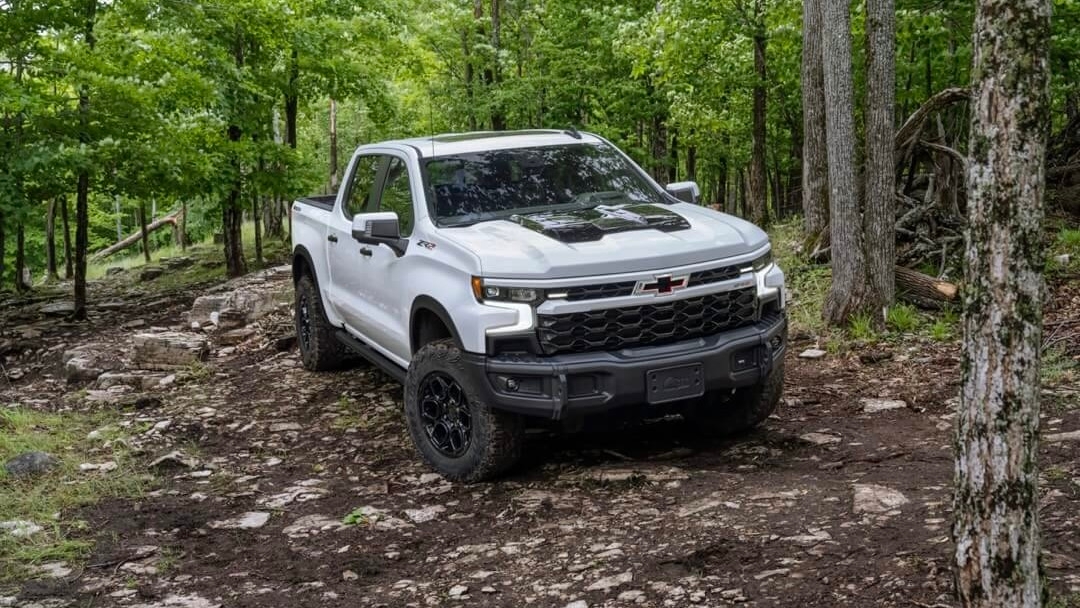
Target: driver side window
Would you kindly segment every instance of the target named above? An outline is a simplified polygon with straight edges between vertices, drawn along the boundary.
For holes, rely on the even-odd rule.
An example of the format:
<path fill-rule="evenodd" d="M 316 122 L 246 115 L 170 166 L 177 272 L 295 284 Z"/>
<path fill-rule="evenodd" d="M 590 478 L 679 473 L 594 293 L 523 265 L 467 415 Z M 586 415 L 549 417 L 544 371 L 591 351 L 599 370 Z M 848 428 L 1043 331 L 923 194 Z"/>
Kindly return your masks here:
<path fill-rule="evenodd" d="M 373 190 L 378 172 L 381 156 L 375 155 L 366 155 L 358 158 L 354 172 L 343 207 L 343 212 L 347 219 L 351 220 L 354 214 L 373 211 L 374 194 Z"/>
<path fill-rule="evenodd" d="M 413 202 L 409 174 L 406 163 L 397 157 L 391 157 L 389 163 L 379 205 L 381 211 L 391 211 L 396 213 L 399 219 L 400 233 L 402 237 L 408 237 L 411 233 L 413 221 Z"/>

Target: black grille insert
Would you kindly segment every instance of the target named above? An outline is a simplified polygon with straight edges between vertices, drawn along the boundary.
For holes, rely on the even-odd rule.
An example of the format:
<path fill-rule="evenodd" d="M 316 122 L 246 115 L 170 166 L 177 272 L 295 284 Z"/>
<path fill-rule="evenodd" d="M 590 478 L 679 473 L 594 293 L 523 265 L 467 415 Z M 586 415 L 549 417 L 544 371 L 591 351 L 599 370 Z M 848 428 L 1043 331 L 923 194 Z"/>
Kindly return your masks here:
<path fill-rule="evenodd" d="M 544 354 L 574 353 L 601 350 L 615 350 L 637 346 L 656 345 L 711 335 L 727 330 L 751 324 L 756 320 L 756 289 L 752 288 L 705 295 L 699 297 L 667 301 L 662 303 L 556 315 L 538 315 L 538 337 Z"/>
<path fill-rule="evenodd" d="M 574 287 L 567 289 L 567 301 L 578 301 L 629 296 L 633 295 L 636 281 L 626 281 Z M 725 266 L 691 273 L 687 287 L 692 287 L 737 279 L 741 274 L 741 269 L 737 266 Z"/>

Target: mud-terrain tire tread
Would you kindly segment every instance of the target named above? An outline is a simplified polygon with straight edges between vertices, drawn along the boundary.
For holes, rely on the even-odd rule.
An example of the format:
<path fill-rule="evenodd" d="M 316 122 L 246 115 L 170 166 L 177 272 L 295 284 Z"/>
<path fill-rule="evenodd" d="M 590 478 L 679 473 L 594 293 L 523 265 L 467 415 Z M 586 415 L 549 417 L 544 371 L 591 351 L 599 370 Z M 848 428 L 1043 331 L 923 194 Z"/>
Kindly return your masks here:
<path fill-rule="evenodd" d="M 465 370 L 461 350 L 451 338 L 429 343 L 416 352 L 412 359 L 405 385 L 404 412 L 408 429 L 417 452 L 428 465 L 449 480 L 470 483 L 491 479 L 508 470 L 521 459 L 524 445 L 524 421 L 518 416 L 495 410 L 481 400 L 473 379 Z M 419 397 L 420 384 L 427 375 L 436 371 L 445 373 L 455 379 L 463 389 L 469 404 L 472 423 L 472 435 L 468 450 L 460 458 L 451 458 L 438 452 L 430 443 L 420 418 Z"/>
<path fill-rule="evenodd" d="M 319 290 L 314 280 L 309 274 L 305 274 L 296 283 L 295 320 L 297 339 L 303 365 L 308 371 L 328 371 L 342 369 L 354 358 L 349 349 L 334 336 L 336 330 L 327 319 Z M 309 347 L 305 350 L 301 339 L 300 316 L 300 306 L 301 298 L 306 295 L 308 299 L 312 325 Z"/>
<path fill-rule="evenodd" d="M 782 395 L 785 371 L 783 359 L 775 364 L 765 381 L 754 386 L 738 389 L 734 394 L 724 395 L 706 395 L 686 415 L 687 420 L 695 429 L 713 436 L 720 435 L 734 435 L 746 432 L 762 424 L 777 408 Z"/>

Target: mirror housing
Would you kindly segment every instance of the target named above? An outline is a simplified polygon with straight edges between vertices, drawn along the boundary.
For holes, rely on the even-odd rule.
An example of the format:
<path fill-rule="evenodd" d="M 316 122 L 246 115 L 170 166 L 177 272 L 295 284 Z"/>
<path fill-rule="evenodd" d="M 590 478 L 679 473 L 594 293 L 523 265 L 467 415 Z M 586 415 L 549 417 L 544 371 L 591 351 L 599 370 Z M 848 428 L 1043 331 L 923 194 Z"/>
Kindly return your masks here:
<path fill-rule="evenodd" d="M 686 181 L 668 184 L 665 188 L 667 193 L 682 201 L 694 204 L 697 204 L 700 196 L 700 189 L 697 183 L 693 181 Z"/>
<path fill-rule="evenodd" d="M 399 257 L 403 256 L 408 246 L 408 240 L 401 237 L 400 233 L 399 218 L 395 212 L 378 212 L 376 213 L 358 213 L 353 216 L 351 233 L 354 240 L 366 245 L 386 245 Z"/>

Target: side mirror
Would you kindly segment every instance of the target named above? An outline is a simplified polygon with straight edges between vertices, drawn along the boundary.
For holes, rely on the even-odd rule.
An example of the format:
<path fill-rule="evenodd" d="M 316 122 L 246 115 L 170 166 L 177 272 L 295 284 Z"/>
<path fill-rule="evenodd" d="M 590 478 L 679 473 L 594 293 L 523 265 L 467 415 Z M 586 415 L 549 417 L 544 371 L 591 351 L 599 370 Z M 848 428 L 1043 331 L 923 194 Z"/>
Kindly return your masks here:
<path fill-rule="evenodd" d="M 700 189 L 697 183 L 693 181 L 685 181 L 668 184 L 665 189 L 671 195 L 685 202 L 697 204 L 700 194 Z"/>
<path fill-rule="evenodd" d="M 408 240 L 401 237 L 398 216 L 393 212 L 379 212 L 375 213 L 360 213 L 353 216 L 351 232 L 353 239 L 363 244 L 376 245 L 385 245 L 395 252 L 398 257 L 404 255 L 408 245 Z"/>

